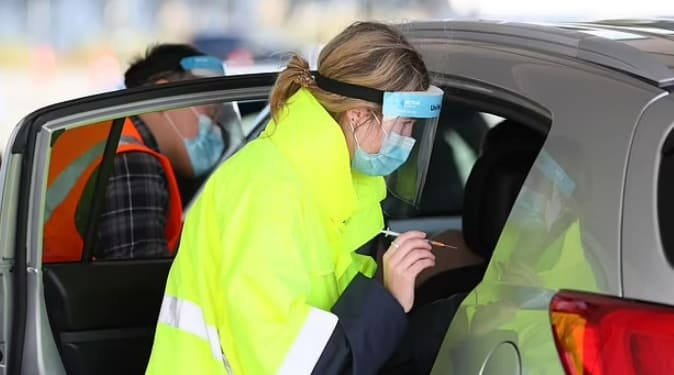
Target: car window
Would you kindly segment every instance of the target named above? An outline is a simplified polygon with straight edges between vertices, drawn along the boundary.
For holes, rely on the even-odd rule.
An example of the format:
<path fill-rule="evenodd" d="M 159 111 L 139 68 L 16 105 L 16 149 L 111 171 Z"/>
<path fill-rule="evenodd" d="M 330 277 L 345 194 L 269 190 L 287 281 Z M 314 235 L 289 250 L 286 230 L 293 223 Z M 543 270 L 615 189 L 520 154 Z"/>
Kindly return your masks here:
<path fill-rule="evenodd" d="M 658 173 L 657 196 L 657 207 L 661 241 L 664 250 L 670 264 L 674 265 L 674 233 L 671 229 L 674 224 L 674 196 L 672 192 L 674 188 L 674 132 L 670 132 L 660 152 L 661 159 Z"/>
<path fill-rule="evenodd" d="M 488 130 L 505 118 L 454 102 L 445 102 L 439 120 L 433 147 L 426 184 L 424 189 L 420 206 L 421 216 L 436 216 L 461 215 L 465 185 L 471 170 L 479 155 L 481 143 Z"/>
<path fill-rule="evenodd" d="M 69 128 L 52 135 L 44 218 L 44 246 L 43 259 L 45 263 L 78 262 L 88 257 L 97 261 L 127 259 L 172 257 L 178 244 L 182 218 L 182 208 L 187 207 L 219 160 L 229 156 L 238 149 L 255 126 L 254 122 L 266 101 L 218 103 L 138 114 Z M 104 159 L 105 150 L 116 155 Z"/>
<path fill-rule="evenodd" d="M 259 124 L 260 115 L 265 113 L 269 110 L 267 109 L 268 101 L 248 101 L 236 103 L 241 117 L 241 127 L 243 136 L 246 138 L 256 129 Z"/>

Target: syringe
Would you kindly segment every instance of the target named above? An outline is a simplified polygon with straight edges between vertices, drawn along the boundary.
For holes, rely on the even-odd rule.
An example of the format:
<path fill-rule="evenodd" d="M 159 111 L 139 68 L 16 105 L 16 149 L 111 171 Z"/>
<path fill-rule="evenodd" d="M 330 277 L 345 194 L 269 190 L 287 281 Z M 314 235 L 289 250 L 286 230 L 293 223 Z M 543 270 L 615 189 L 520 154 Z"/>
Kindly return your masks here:
<path fill-rule="evenodd" d="M 433 240 L 427 240 L 431 245 L 439 247 L 444 247 L 454 249 L 458 249 L 458 247 L 446 244 L 445 243 Z M 383 230 L 379 231 L 386 236 L 397 237 L 401 235 L 401 233 L 396 232 L 392 231 L 388 228 Z"/>

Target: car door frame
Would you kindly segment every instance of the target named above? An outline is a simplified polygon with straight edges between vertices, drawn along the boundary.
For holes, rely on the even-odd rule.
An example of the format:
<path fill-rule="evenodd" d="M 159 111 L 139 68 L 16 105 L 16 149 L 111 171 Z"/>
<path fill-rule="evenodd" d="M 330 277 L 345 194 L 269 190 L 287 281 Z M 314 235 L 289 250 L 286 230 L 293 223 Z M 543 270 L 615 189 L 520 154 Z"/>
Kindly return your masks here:
<path fill-rule="evenodd" d="M 7 349 L 11 347 L 12 311 L 14 297 L 12 288 L 15 274 L 14 249 L 16 234 L 16 215 L 18 207 L 19 185 L 23 155 L 19 154 L 12 154 L 8 147 L 3 157 L 4 161 L 0 170 L 0 238 L 4 239 L 0 243 L 0 370 L 0 374 L 6 374 L 8 360 Z M 14 139 L 17 132 L 16 129 L 10 139 Z"/>
<path fill-rule="evenodd" d="M 621 258 L 623 297 L 665 304 L 674 305 L 674 288 L 663 287 L 674 283 L 674 269 L 666 255 L 661 236 L 660 222 L 658 212 L 658 186 L 661 158 L 661 152 L 666 141 L 674 130 L 674 96 L 669 93 L 664 93 L 644 108 L 637 125 L 630 150 L 625 181 L 625 191 L 623 199 L 623 219 L 621 225 L 621 236 L 622 246 Z"/>
<path fill-rule="evenodd" d="M 51 137 L 53 133 L 65 129 L 134 114 L 197 104 L 228 101 L 266 100 L 276 77 L 276 73 L 259 74 L 201 79 L 119 91 L 82 98 L 53 105 L 34 112 L 26 117 L 15 130 L 2 172 L 2 212 L 0 233 L 14 232 L 15 236 L 3 244 L 3 249 L 13 249 L 12 260 L 0 264 L 0 272 L 4 271 L 2 295 L 8 303 L 7 296 L 11 294 L 11 310 L 4 307 L 4 321 L 0 323 L 0 327 L 6 327 L 0 340 L 6 342 L 5 373 L 9 374 L 53 372 L 57 368 L 63 369 L 49 326 L 44 299 L 42 265 L 42 237 L 43 217 Z M 13 271 L 11 277 L 7 277 L 9 268 Z"/>

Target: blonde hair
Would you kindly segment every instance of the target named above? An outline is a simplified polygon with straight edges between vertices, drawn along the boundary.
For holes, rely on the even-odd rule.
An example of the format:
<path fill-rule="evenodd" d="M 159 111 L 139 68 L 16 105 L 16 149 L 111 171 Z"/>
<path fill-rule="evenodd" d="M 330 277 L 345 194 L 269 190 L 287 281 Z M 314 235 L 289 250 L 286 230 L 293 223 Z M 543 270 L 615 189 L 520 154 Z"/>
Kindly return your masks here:
<path fill-rule="evenodd" d="M 415 50 L 398 30 L 388 25 L 372 22 L 357 22 L 352 24 L 331 40 L 322 50 L 319 56 L 318 71 L 322 76 L 343 82 L 388 91 L 409 91 L 426 90 L 431 82 L 425 65 L 419 53 Z M 308 62 L 295 53 L 291 58 L 287 66 L 278 76 L 270 98 L 272 116 L 277 122 L 289 98 L 303 87 L 307 88 L 336 120 L 347 110 L 360 107 L 380 111 L 381 105 L 328 92 L 319 88 L 311 76 Z"/>

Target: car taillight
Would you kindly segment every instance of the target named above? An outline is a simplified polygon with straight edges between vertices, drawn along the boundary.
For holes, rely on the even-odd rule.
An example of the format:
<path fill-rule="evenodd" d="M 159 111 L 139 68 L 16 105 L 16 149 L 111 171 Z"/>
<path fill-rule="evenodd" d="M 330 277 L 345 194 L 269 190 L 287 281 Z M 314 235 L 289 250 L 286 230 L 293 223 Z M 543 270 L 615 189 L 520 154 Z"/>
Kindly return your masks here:
<path fill-rule="evenodd" d="M 552 327 L 558 352 L 567 374 L 572 375 L 633 375 L 674 374 L 674 308 L 590 294 L 563 291 L 554 296 L 550 304 Z"/>

